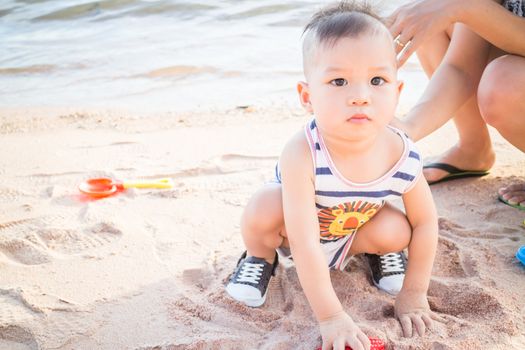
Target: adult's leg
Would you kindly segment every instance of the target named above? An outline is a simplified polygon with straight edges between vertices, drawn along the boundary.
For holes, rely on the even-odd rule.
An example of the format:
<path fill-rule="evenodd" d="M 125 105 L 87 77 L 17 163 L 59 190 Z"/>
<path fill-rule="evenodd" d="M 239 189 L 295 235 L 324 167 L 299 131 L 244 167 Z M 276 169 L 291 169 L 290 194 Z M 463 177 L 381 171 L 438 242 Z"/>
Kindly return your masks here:
<path fill-rule="evenodd" d="M 480 114 L 476 98 L 473 95 L 457 112 L 453 119 L 457 129 L 459 138 L 458 143 L 450 149 L 439 156 L 437 162 L 446 163 L 467 170 L 486 170 L 492 167 L 495 157 L 487 127 Z M 429 79 L 438 67 L 442 60 L 448 48 L 453 32 L 453 25 L 445 32 L 439 34 L 429 40 L 418 49 L 417 54 L 423 68 Z M 424 170 L 424 175 L 428 182 L 436 181 L 447 175 L 444 170 L 429 168 Z"/>
<path fill-rule="evenodd" d="M 487 66 L 482 76 L 478 89 L 478 98 L 481 114 L 486 123 L 496 128 L 505 139 L 523 152 L 525 151 L 525 58 L 513 55 L 505 55 L 494 60 Z M 525 206 L 525 183 L 517 183 L 499 190 L 499 194 L 506 200 L 513 204 L 521 204 Z"/>
<path fill-rule="evenodd" d="M 282 205 L 282 193 L 280 184 L 267 184 L 256 192 L 249 201 L 243 213 L 241 221 L 241 232 L 247 251 L 247 255 L 263 258 L 269 263 L 273 263 L 276 249 L 287 241 L 284 232 L 284 217 Z"/>

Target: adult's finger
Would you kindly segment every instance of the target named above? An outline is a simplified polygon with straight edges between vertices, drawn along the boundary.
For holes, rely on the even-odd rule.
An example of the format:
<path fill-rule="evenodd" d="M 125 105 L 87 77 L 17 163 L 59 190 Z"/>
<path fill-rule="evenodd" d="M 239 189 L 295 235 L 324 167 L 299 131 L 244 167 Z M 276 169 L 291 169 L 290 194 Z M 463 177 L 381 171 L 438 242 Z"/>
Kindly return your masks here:
<path fill-rule="evenodd" d="M 396 54 L 398 54 L 403 50 L 407 48 L 411 41 L 413 36 L 411 31 L 405 30 L 403 30 L 398 36 L 394 37 L 394 42 Z"/>
<path fill-rule="evenodd" d="M 414 41 L 410 41 L 405 45 L 404 49 L 399 55 L 397 60 L 398 62 L 398 67 L 402 67 L 406 62 L 409 58 L 416 50 L 417 49 L 414 43 Z"/>
<path fill-rule="evenodd" d="M 386 27 L 390 30 L 392 26 L 396 23 L 398 16 L 399 16 L 400 8 L 398 8 L 391 14 L 387 17 L 383 19 L 383 21 Z"/>
<path fill-rule="evenodd" d="M 389 30 L 391 34 L 394 39 L 399 37 L 400 34 L 402 29 L 398 22 L 396 22 L 391 26 L 390 25 Z"/>
<path fill-rule="evenodd" d="M 410 317 L 411 320 L 418 335 L 420 336 L 424 336 L 425 334 L 426 328 L 425 324 L 420 315 L 414 314 L 413 313 Z"/>
<path fill-rule="evenodd" d="M 408 316 L 404 315 L 398 318 L 401 325 L 404 337 L 408 337 L 408 338 L 412 337 L 413 330 L 412 327 L 412 322 L 410 318 Z"/>

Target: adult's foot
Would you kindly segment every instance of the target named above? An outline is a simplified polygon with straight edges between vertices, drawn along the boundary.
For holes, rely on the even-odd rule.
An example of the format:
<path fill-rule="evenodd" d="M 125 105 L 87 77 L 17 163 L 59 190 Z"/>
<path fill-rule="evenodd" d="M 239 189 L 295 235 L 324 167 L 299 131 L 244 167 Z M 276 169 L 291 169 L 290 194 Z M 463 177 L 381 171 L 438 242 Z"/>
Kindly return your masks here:
<path fill-rule="evenodd" d="M 525 208 L 525 183 L 517 183 L 506 187 L 500 188 L 498 192 L 499 196 L 509 204 L 515 206 L 519 206 Z"/>
<path fill-rule="evenodd" d="M 480 171 L 489 170 L 495 162 L 495 154 L 491 147 L 483 151 L 476 149 L 469 149 L 466 147 L 462 147 L 455 145 L 447 151 L 431 161 L 433 162 L 446 163 L 461 169 L 475 171 Z M 429 183 L 438 181 L 448 175 L 447 171 L 441 169 L 431 168 L 423 169 L 423 173 L 426 179 Z"/>

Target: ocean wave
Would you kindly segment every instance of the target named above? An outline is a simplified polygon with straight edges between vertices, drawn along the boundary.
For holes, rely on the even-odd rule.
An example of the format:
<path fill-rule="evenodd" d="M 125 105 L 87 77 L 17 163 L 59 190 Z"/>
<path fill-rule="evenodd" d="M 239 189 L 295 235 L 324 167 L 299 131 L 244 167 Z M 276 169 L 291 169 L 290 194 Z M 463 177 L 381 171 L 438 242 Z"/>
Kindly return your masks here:
<path fill-rule="evenodd" d="M 58 67 L 54 65 L 30 65 L 32 66 L 16 67 L 0 68 L 0 75 L 14 75 L 27 74 L 50 73 L 56 71 Z"/>
<path fill-rule="evenodd" d="M 217 6 L 200 2 L 188 3 L 188 2 L 124 0 L 109 0 L 107 1 L 94 1 L 73 5 L 69 5 L 65 7 L 60 7 L 36 16 L 32 21 L 62 21 L 73 20 L 81 18 L 86 18 L 98 20 L 110 20 L 116 17 L 135 16 L 139 17 L 144 16 L 161 15 L 166 16 L 170 15 L 181 16 L 194 16 L 203 11 L 212 10 L 217 8 Z"/>

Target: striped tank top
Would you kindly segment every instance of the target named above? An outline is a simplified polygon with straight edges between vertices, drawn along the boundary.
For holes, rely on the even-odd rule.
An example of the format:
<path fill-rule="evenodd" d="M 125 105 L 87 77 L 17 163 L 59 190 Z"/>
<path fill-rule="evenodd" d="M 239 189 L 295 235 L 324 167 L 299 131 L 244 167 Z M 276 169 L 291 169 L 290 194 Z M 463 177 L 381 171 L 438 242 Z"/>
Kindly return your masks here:
<path fill-rule="evenodd" d="M 422 164 L 420 155 L 414 143 L 400 130 L 390 127 L 403 141 L 403 152 L 400 158 L 388 172 L 379 178 L 367 183 L 354 183 L 345 178 L 337 169 L 333 162 L 316 125 L 315 118 L 305 126 L 305 134 L 309 144 L 315 171 L 315 202 L 316 202 L 320 233 L 320 241 L 327 257 L 327 263 L 330 268 L 343 269 L 345 259 L 357 230 L 375 215 L 384 205 L 386 201 L 390 201 L 400 197 L 414 186 L 418 178 L 422 173 Z M 276 182 L 281 182 L 279 163 L 276 168 Z"/>

